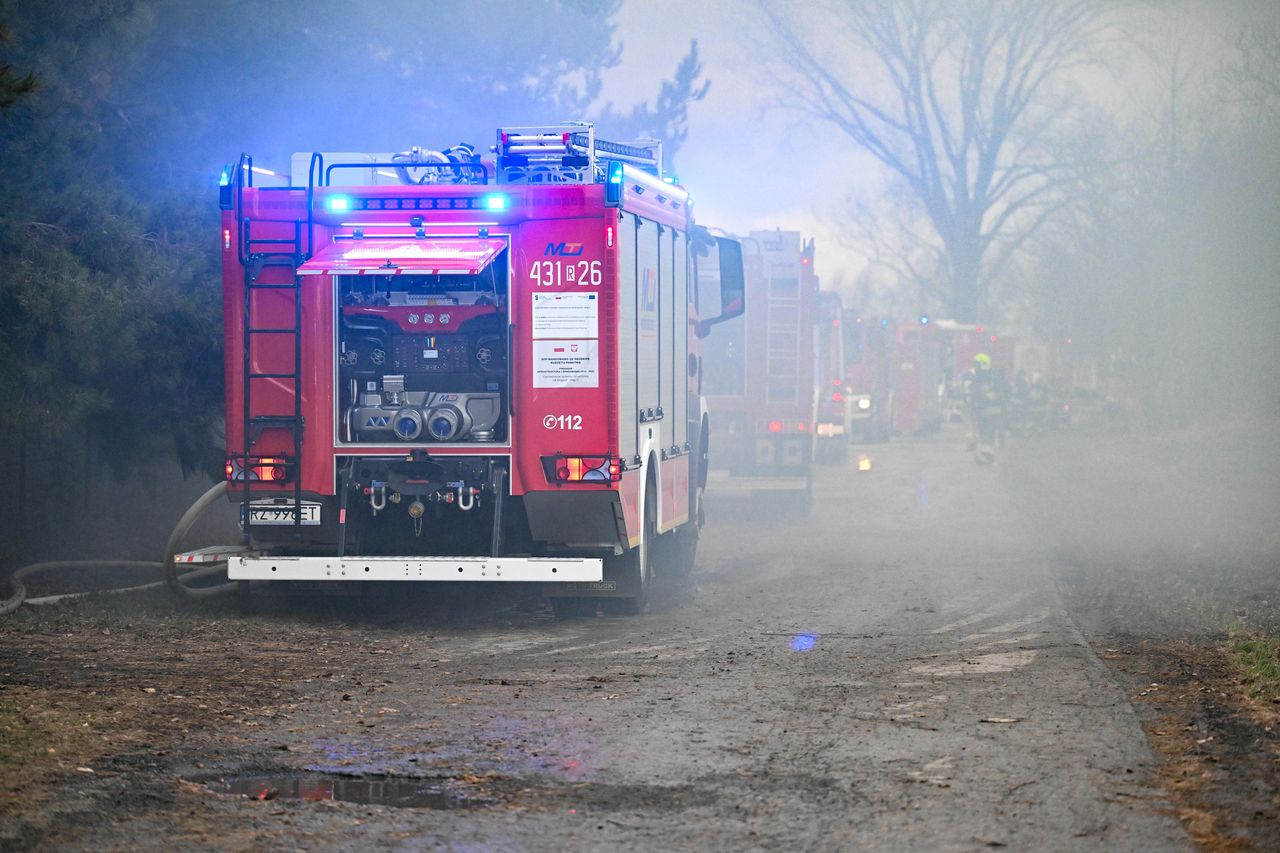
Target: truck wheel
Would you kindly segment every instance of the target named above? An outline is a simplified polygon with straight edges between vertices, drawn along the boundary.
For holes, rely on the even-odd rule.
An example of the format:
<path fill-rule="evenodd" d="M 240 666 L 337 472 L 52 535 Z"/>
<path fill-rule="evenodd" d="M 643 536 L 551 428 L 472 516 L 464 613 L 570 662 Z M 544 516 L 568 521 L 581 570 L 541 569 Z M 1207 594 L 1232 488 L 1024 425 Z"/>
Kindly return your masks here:
<path fill-rule="evenodd" d="M 785 517 L 796 518 L 807 518 L 811 515 L 813 500 L 813 478 L 810 474 L 806 479 L 806 485 L 804 489 L 791 492 L 778 493 L 783 496 L 779 514 Z"/>
<path fill-rule="evenodd" d="M 656 502 L 653 496 L 654 486 L 651 481 L 645 491 L 642 531 L 639 544 L 634 548 L 606 560 L 605 569 L 606 578 L 614 577 L 618 580 L 619 588 L 628 590 L 624 596 L 601 599 L 602 608 L 607 615 L 638 615 L 647 609 L 649 594 L 653 581 L 653 549 L 657 539 L 656 530 Z"/>
<path fill-rule="evenodd" d="M 699 489 L 695 498 L 695 506 L 688 522 L 658 539 L 659 547 L 655 552 L 655 570 L 664 577 L 687 578 L 692 571 L 695 561 L 700 532 L 704 520 L 703 491 Z"/>
<path fill-rule="evenodd" d="M 691 521 L 669 534 L 671 541 L 668 554 L 663 566 L 664 572 L 668 576 L 678 578 L 687 578 L 691 573 L 695 562 L 699 533 L 696 523 Z"/>

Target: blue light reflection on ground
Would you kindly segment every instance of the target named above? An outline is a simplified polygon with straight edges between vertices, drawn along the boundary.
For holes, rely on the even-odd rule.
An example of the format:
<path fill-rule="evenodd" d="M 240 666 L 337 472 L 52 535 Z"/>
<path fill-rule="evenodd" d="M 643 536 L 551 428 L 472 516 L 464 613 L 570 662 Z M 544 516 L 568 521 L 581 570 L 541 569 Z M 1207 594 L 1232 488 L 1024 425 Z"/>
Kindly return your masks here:
<path fill-rule="evenodd" d="M 816 634 L 801 633 L 794 636 L 791 641 L 790 646 L 793 651 L 800 652 L 806 652 L 814 648 L 820 636 Z"/>

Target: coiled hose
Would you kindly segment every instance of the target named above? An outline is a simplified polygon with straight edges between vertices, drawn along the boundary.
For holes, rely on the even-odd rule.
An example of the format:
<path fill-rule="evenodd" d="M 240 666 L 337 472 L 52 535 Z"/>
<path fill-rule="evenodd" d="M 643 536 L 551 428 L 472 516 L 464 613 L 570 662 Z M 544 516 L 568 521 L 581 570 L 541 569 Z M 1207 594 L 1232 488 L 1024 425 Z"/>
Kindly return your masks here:
<path fill-rule="evenodd" d="M 90 568 L 103 569 L 163 569 L 164 581 L 120 589 L 99 591 L 105 593 L 119 593 L 143 590 L 156 587 L 164 583 L 178 596 L 187 599 L 202 599 L 235 591 L 239 585 L 234 581 L 207 587 L 193 588 L 187 585 L 187 581 L 211 576 L 222 572 L 225 568 L 216 564 L 182 575 L 178 573 L 174 558 L 183 540 L 199 516 L 226 491 L 226 481 L 214 485 L 195 502 L 180 519 L 166 543 L 163 562 L 123 560 L 85 560 L 40 562 L 20 568 L 11 575 L 9 581 L 14 594 L 0 603 L 0 617 L 16 610 L 24 603 L 45 603 L 92 594 L 78 593 L 50 596 L 39 599 L 28 599 L 28 592 L 24 582 L 29 577 L 47 572 Z"/>

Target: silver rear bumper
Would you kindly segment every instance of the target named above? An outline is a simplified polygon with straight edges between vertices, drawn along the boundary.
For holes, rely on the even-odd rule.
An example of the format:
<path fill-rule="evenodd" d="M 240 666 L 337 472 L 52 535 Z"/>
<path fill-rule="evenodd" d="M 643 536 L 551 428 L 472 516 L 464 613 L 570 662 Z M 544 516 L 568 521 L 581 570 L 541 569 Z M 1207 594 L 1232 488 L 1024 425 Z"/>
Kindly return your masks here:
<path fill-rule="evenodd" d="M 235 556 L 228 561 L 228 578 L 234 580 L 388 581 L 534 582 L 597 582 L 603 579 L 601 558 L 483 557 L 411 557 L 395 556 L 347 557 Z"/>

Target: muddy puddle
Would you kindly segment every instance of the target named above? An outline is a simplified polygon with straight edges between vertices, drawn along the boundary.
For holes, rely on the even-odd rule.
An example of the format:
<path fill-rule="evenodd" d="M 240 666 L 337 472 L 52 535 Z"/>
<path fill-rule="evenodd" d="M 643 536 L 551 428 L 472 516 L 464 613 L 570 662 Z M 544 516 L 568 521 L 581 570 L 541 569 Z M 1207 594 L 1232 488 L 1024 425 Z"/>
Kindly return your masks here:
<path fill-rule="evenodd" d="M 231 779 L 220 785 L 210 785 L 214 790 L 259 800 L 299 800 L 312 802 L 329 800 L 369 805 L 440 810 L 477 808 L 492 805 L 492 801 L 484 798 L 470 797 L 444 789 L 425 780 L 378 777 L 373 778 L 330 776 L 320 774 L 296 775 L 247 776 Z"/>

